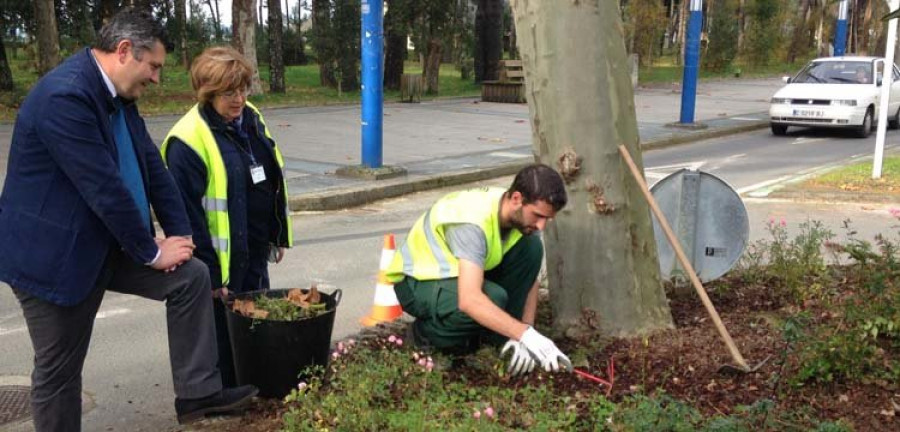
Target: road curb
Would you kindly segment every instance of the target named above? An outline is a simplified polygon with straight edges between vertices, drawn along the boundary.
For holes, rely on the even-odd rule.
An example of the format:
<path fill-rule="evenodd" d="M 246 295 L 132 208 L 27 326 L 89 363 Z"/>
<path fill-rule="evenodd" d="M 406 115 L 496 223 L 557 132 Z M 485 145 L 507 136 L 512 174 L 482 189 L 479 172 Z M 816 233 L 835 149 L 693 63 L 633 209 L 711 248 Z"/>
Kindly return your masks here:
<path fill-rule="evenodd" d="M 706 129 L 687 132 L 682 131 L 678 132 L 673 131 L 671 135 L 665 136 L 661 138 L 650 140 L 642 143 L 642 150 L 658 149 L 680 144 L 731 135 L 756 130 L 763 129 L 769 126 L 769 121 L 767 120 L 759 120 L 749 121 L 743 124 L 736 126 L 731 126 L 715 127 Z"/>
<path fill-rule="evenodd" d="M 373 182 L 315 192 L 297 194 L 289 196 L 289 206 L 292 212 L 309 211 L 330 211 L 360 206 L 381 200 L 432 189 L 469 183 L 512 175 L 533 161 L 524 157 L 524 160 L 513 161 L 491 166 L 466 169 L 427 175 L 412 175 L 401 178 Z M 674 132 L 670 135 L 646 141 L 642 145 L 642 150 L 657 149 L 680 144 L 735 134 L 764 128 L 768 126 L 768 120 L 758 120 L 735 126 L 718 127 L 688 132 Z"/>
<path fill-rule="evenodd" d="M 368 183 L 347 187 L 289 196 L 289 204 L 291 211 L 320 211 L 335 210 L 359 206 L 380 200 L 432 189 L 480 181 L 514 174 L 533 161 L 527 160 L 514 161 L 488 167 L 467 169 L 428 175 L 413 175 L 403 178 Z"/>

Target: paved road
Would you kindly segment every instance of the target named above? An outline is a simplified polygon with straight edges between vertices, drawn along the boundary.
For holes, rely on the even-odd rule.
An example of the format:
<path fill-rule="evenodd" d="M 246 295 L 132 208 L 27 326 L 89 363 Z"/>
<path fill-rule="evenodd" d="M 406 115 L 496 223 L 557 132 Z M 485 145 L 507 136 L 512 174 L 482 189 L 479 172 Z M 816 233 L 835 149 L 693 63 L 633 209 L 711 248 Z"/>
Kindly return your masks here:
<path fill-rule="evenodd" d="M 85 389 L 95 406 L 84 415 L 85 430 L 175 430 L 164 321 L 164 310 L 161 304 L 132 297 L 108 293 L 95 326 L 93 341 L 85 369 Z M 358 331 L 357 319 L 369 312 L 371 304 L 383 233 L 403 234 L 422 211 L 447 190 L 436 190 L 407 196 L 349 210 L 300 214 L 294 227 L 299 247 L 289 252 L 284 263 L 272 267 L 273 286 L 283 287 L 307 286 L 317 281 L 323 289 L 340 288 L 344 290 L 344 299 L 338 311 L 334 338 L 340 338 Z M 695 166 L 718 175 L 738 189 L 746 189 L 768 181 L 837 162 L 873 149 L 873 139 L 861 140 L 830 133 L 793 132 L 788 138 L 774 138 L 767 132 L 759 131 L 644 153 L 648 176 L 651 180 L 685 166 Z M 752 239 L 765 237 L 764 222 L 771 217 L 787 219 L 792 226 L 808 217 L 823 220 L 836 231 L 844 218 L 858 221 L 861 234 L 868 237 L 888 229 L 894 222 L 884 206 L 805 204 L 747 199 Z M 8 289 L 0 289 L 0 346 L 4 346 L 4 355 L 0 359 L 0 375 L 23 376 L 30 371 L 31 349 L 18 307 Z M 501 178 L 487 183 L 506 186 L 511 179 Z M 900 133 L 891 131 L 887 137 L 895 140 Z"/>

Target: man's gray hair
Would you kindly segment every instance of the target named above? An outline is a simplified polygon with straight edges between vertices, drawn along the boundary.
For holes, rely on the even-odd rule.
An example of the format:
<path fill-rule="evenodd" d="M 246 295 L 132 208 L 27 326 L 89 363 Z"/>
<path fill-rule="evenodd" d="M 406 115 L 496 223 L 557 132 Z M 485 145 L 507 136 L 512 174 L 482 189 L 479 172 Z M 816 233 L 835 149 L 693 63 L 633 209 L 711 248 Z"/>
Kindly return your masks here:
<path fill-rule="evenodd" d="M 168 52 L 171 48 L 165 29 L 150 13 L 136 10 L 132 8 L 126 8 L 114 15 L 100 31 L 94 48 L 104 52 L 114 52 L 118 44 L 123 40 L 130 40 L 134 48 L 134 57 L 139 60 L 145 50 L 152 50 L 157 41 L 163 44 Z"/>

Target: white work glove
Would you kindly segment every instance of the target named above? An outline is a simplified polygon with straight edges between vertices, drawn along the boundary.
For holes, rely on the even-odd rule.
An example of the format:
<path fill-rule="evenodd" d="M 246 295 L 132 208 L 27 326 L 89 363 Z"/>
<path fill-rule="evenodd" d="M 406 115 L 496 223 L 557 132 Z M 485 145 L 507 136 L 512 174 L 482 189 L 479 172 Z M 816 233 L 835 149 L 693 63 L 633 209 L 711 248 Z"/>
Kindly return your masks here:
<path fill-rule="evenodd" d="M 538 363 L 543 367 L 545 371 L 559 371 L 561 365 L 569 372 L 573 369 L 571 362 L 568 357 L 559 350 L 553 342 L 529 326 L 520 339 L 520 343 L 526 348 Z"/>
<path fill-rule="evenodd" d="M 500 353 L 501 358 L 505 354 L 507 350 L 512 349 L 512 357 L 511 355 L 509 366 L 507 371 L 513 376 L 530 373 L 533 369 L 535 363 L 534 359 L 522 342 L 510 339 L 503 347 Z"/>

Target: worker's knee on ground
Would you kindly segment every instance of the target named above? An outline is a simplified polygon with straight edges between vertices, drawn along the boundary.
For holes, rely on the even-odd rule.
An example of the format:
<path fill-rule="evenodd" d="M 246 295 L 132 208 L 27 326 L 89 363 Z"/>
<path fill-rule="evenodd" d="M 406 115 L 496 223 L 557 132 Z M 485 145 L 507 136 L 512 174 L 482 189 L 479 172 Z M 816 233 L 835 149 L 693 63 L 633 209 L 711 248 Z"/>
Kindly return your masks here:
<path fill-rule="evenodd" d="M 497 284 L 489 281 L 485 281 L 484 288 L 484 292 L 489 298 L 492 302 L 500 308 L 505 310 L 507 305 L 509 301 L 509 297 L 507 292 L 504 288 Z"/>

